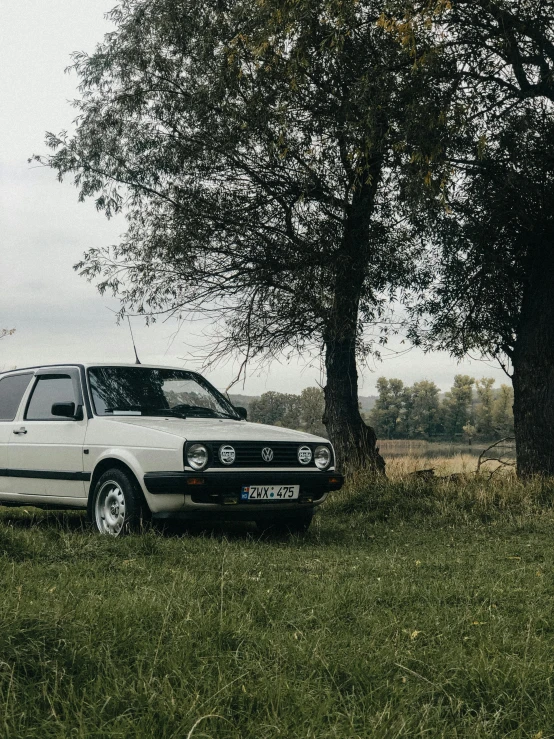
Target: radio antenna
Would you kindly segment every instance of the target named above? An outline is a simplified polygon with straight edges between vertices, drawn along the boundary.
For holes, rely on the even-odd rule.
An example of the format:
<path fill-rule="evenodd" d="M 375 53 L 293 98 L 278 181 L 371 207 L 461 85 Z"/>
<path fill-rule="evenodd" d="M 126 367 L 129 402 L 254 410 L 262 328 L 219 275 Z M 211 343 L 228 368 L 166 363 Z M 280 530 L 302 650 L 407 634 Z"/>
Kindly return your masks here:
<path fill-rule="evenodd" d="M 135 355 L 136 362 L 134 362 L 138 365 L 142 364 L 141 363 L 138 357 L 137 350 L 136 348 L 133 334 L 130 321 L 130 318 L 127 314 L 128 323 L 131 336 Z"/>

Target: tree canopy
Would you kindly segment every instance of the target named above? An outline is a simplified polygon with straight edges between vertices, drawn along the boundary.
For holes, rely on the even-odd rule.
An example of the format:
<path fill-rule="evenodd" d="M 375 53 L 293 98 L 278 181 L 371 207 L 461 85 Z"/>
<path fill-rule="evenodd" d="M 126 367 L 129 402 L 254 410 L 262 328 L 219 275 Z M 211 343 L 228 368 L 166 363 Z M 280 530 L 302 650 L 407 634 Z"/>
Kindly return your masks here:
<path fill-rule="evenodd" d="M 554 37 L 552 0 L 301 0 L 122 0 L 111 16 L 117 27 L 91 55 L 75 54 L 73 67 L 81 81 L 76 133 L 47 136 L 53 154 L 44 160 L 62 176 L 71 174 L 82 198 L 92 197 L 108 216 L 124 208 L 129 230 L 114 248 L 90 250 L 78 269 L 120 298 L 123 311 L 211 315 L 218 326 L 212 357 L 237 350 L 244 358 L 271 357 L 285 351 L 323 351 L 326 373 L 324 421 L 342 467 L 383 469 L 373 430 L 364 423 L 358 409 L 357 360 L 378 346 L 391 302 L 404 292 L 412 290 L 415 324 L 411 337 L 461 356 L 471 349 L 512 361 L 519 470 L 524 474 L 554 474 L 554 460 L 548 440 L 554 420 L 554 389 L 542 403 L 540 387 L 554 388 L 554 308 L 549 297 L 553 276 L 551 105 L 554 100 Z M 432 418 L 421 418 L 418 426 L 431 428 Z"/>
<path fill-rule="evenodd" d="M 418 294 L 414 302 L 414 314 L 425 319 L 413 332 L 414 339 L 434 348 L 443 348 L 460 357 L 471 351 L 498 358 L 513 379 L 515 425 L 518 471 L 521 475 L 554 474 L 551 440 L 554 423 L 554 308 L 550 295 L 554 272 L 554 232 L 552 228 L 553 176 L 552 120 L 554 52 L 553 2 L 534 0 L 523 3 L 516 0 L 453 0 L 446 2 L 397 4 L 395 13 L 387 15 L 387 26 L 396 37 L 415 46 L 422 39 L 433 46 L 437 60 L 432 72 L 452 92 L 438 128 L 434 159 L 427 160 L 429 189 L 423 200 L 407 190 L 417 222 L 427 220 L 429 249 L 425 260 L 432 277 L 430 291 Z M 445 163 L 449 164 L 449 176 L 444 179 Z"/>
<path fill-rule="evenodd" d="M 123 310 L 190 314 L 198 311 L 220 321 L 214 355 L 239 349 L 246 359 L 288 351 L 324 350 L 327 374 L 325 421 L 342 463 L 379 465 L 372 432 L 363 423 L 358 410 L 356 357 L 372 349 L 391 294 L 411 283 L 420 243 L 409 239 L 398 199 L 399 166 L 406 157 L 405 142 L 438 104 L 440 88 L 425 100 L 414 97 L 420 75 L 412 59 L 380 22 L 381 3 L 376 0 L 239 1 L 205 0 L 125 0 L 110 14 L 117 27 L 91 55 L 75 54 L 73 68 L 81 80 L 76 134 L 49 135 L 47 140 L 54 153 L 46 160 L 61 176 L 72 174 L 81 198 L 92 197 L 107 216 L 124 208 L 129 227 L 121 242 L 111 249 L 92 249 L 78 268 L 120 298 Z"/>
<path fill-rule="evenodd" d="M 81 198 L 94 197 L 98 209 L 110 215 L 124 208 L 130 228 L 121 243 L 110 249 L 92 249 L 78 268 L 120 297 L 123 307 L 144 312 L 201 310 L 226 319 L 222 349 L 238 348 L 252 353 L 321 345 L 327 328 L 337 270 L 348 268 L 344 225 L 358 199 L 370 199 L 362 224 L 363 250 L 360 320 L 376 321 L 384 301 L 383 291 L 407 278 L 408 257 L 388 228 L 392 215 L 389 166 L 404 106 L 397 47 L 377 25 L 379 2 L 232 3 L 166 0 L 125 0 L 110 15 L 118 27 L 93 54 L 75 53 L 73 69 L 81 79 L 76 135 L 48 135 L 47 144 L 56 151 L 47 161 L 61 176 L 72 173 Z"/>

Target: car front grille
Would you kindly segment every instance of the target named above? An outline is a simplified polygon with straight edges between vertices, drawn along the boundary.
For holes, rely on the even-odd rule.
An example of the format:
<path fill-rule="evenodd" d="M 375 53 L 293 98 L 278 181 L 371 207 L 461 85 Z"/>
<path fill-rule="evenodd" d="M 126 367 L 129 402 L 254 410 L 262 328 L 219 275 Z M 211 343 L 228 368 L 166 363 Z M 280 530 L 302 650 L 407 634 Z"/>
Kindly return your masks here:
<path fill-rule="evenodd" d="M 284 468 L 314 469 L 313 453 L 319 443 L 285 442 L 264 442 L 228 441 L 212 441 L 206 444 L 210 449 L 211 457 L 209 468 L 257 468 L 261 469 Z M 220 461 L 218 453 L 221 446 L 233 446 L 236 456 L 234 463 L 230 465 L 225 465 Z M 298 459 L 298 451 L 301 447 L 309 447 L 312 451 L 312 460 L 307 464 L 301 464 Z M 269 461 L 264 460 L 261 452 L 265 449 L 270 449 L 274 457 Z"/>

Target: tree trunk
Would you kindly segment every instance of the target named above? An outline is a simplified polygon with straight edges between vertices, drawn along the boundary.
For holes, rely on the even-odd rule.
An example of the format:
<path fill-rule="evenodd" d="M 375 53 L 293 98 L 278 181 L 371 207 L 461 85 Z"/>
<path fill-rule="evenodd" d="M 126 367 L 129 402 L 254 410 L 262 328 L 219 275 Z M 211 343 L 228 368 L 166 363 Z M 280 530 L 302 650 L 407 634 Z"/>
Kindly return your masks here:
<path fill-rule="evenodd" d="M 332 306 L 329 311 L 324 332 L 326 375 L 324 423 L 335 450 L 337 466 L 344 474 L 367 468 L 375 474 L 385 474 L 385 463 L 376 446 L 376 433 L 362 419 L 359 408 L 356 354 L 359 325 L 359 310 L 367 269 L 371 254 L 370 226 L 383 164 L 382 150 L 364 159 L 364 172 L 354 190 L 353 198 L 345 214 L 345 227 L 341 251 L 336 258 L 336 272 Z M 384 119 L 382 125 L 383 141 L 388 124 Z"/>
<path fill-rule="evenodd" d="M 356 293 L 356 285 L 350 282 L 350 290 L 336 297 L 332 320 L 326 338 L 326 352 L 325 359 L 327 383 L 324 389 L 325 399 L 325 411 L 323 420 L 335 450 L 337 467 L 345 474 L 361 469 L 368 469 L 377 474 L 385 474 L 385 463 L 376 446 L 376 435 L 373 429 L 364 422 L 359 411 L 358 386 L 358 378 L 356 362 L 356 347 L 359 297 Z"/>
<path fill-rule="evenodd" d="M 355 347 L 347 340 L 337 340 L 327 345 L 326 356 L 327 383 L 325 389 L 325 409 L 324 422 L 335 450 L 337 467 L 346 474 L 360 469 L 368 469 L 377 474 L 384 474 L 385 463 L 376 446 L 376 436 L 374 430 L 364 422 L 359 412 Z"/>
<path fill-rule="evenodd" d="M 516 344 L 513 355 L 514 416 L 517 462 L 517 472 L 520 477 L 541 476 L 554 476 L 554 246 L 552 242 L 546 242 L 536 249 L 530 270 L 528 285 L 522 301 L 522 309 Z"/>

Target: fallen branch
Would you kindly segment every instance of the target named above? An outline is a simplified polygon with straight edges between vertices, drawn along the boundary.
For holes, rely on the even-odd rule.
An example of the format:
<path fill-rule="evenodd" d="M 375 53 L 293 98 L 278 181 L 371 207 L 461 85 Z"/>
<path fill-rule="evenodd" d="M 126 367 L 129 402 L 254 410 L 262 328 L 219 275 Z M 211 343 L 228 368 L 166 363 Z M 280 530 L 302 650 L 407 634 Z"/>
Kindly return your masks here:
<path fill-rule="evenodd" d="M 429 480 L 435 478 L 435 468 L 428 468 L 430 469 L 417 470 L 408 474 L 411 476 L 426 480 Z"/>

